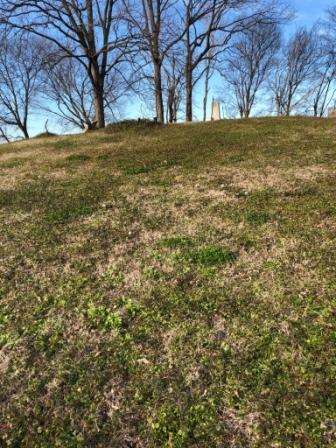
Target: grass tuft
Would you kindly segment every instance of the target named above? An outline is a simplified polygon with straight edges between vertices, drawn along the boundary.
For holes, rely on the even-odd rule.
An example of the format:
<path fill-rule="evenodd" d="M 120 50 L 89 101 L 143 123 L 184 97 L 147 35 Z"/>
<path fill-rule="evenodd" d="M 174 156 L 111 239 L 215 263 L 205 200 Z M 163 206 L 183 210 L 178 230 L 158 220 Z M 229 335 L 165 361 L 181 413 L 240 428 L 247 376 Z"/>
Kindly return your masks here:
<path fill-rule="evenodd" d="M 235 261 L 237 257 L 235 253 L 225 248 L 218 246 L 208 246 L 203 248 L 202 248 L 197 251 L 193 252 L 191 258 L 194 263 L 199 264 L 203 266 L 214 266 L 221 265 Z"/>

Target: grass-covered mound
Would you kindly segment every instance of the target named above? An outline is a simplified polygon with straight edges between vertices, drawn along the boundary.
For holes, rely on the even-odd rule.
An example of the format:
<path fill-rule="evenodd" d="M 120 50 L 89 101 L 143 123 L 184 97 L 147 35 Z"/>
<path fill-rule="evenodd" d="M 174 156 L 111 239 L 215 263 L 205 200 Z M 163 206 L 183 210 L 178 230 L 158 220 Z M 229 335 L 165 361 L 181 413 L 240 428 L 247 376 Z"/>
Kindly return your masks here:
<path fill-rule="evenodd" d="M 290 119 L 261 119 L 151 128 L 141 133 L 127 127 L 75 136 L 22 142 L 0 147 L 0 447 L 98 447 L 291 448 L 336 446 L 336 240 L 336 176 L 336 131 L 332 121 L 294 118 Z"/>
<path fill-rule="evenodd" d="M 40 133 L 34 136 L 35 139 L 47 138 L 56 137 L 57 135 L 57 134 L 47 131 Z"/>

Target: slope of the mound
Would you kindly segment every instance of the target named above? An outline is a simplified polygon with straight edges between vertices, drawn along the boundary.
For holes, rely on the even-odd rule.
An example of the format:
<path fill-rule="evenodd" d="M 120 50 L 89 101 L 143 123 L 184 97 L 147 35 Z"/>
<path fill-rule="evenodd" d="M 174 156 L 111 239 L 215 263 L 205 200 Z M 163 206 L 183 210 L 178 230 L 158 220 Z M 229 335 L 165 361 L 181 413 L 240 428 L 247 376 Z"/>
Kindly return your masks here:
<path fill-rule="evenodd" d="M 300 118 L 282 119 L 272 118 L 165 127 L 119 128 L 77 136 L 56 137 L 0 146 L 0 445 L 14 447 L 245 447 L 315 447 L 336 446 L 336 368 L 335 364 L 336 266 L 336 220 L 335 191 L 336 132 L 333 121 Z"/>

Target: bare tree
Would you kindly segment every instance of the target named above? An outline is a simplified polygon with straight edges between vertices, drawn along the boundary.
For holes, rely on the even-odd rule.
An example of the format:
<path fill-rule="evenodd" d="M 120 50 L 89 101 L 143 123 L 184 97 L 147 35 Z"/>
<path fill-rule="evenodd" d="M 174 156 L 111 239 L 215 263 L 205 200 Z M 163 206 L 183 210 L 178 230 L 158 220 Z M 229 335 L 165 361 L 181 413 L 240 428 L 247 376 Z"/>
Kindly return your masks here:
<path fill-rule="evenodd" d="M 336 6 L 328 10 L 327 19 L 316 26 L 319 37 L 318 56 L 315 73 L 312 84 L 313 83 L 311 101 L 314 116 L 319 117 L 324 116 L 328 108 L 334 101 L 336 90 L 335 82 L 336 78 L 336 40 L 335 36 L 336 28 Z"/>
<path fill-rule="evenodd" d="M 214 35 L 221 27 L 223 18 L 229 2 L 213 0 L 209 1 L 203 0 L 196 2 L 193 0 L 183 0 L 184 11 L 182 19 L 184 24 L 185 32 L 184 36 L 185 54 L 185 97 L 186 121 L 193 121 L 193 91 L 196 84 L 203 75 L 207 67 L 203 67 L 202 73 L 195 76 L 196 69 L 206 60 L 211 49 L 213 53 L 218 49 L 226 44 L 229 36 L 225 36 L 221 43 L 216 46 L 215 43 Z"/>
<path fill-rule="evenodd" d="M 192 121 L 193 117 L 193 91 L 196 84 L 202 77 L 206 71 L 207 64 L 203 63 L 210 58 L 215 58 L 226 49 L 227 45 L 235 34 L 243 30 L 252 26 L 255 21 L 264 21 L 269 22 L 273 20 L 274 9 L 274 5 L 263 2 L 256 1 L 252 3 L 248 0 L 183 0 L 183 5 L 184 9 L 182 17 L 184 29 L 183 38 L 185 46 L 185 83 L 186 121 Z M 282 8 L 278 9 L 276 15 L 278 20 L 283 15 Z"/>
<path fill-rule="evenodd" d="M 83 129 L 92 129 L 94 126 L 94 121 L 93 98 L 90 80 L 84 67 L 74 59 L 64 59 L 55 64 L 53 61 L 45 65 L 43 72 L 44 83 L 42 107 L 59 118 L 63 124 L 68 124 Z"/>
<path fill-rule="evenodd" d="M 18 129 L 24 138 L 29 138 L 28 120 L 34 106 L 34 103 L 39 93 L 40 81 L 40 74 L 44 61 L 42 56 L 44 53 L 44 42 L 38 38 L 33 38 L 26 34 L 12 35 L 4 34 L 0 42 L 0 136 L 7 141 L 10 139 L 9 134 L 11 130 L 15 133 Z"/>
<path fill-rule="evenodd" d="M 313 113 L 315 117 L 323 117 L 327 111 L 328 107 L 334 99 L 336 91 L 335 85 L 336 71 L 336 52 L 334 47 L 329 47 L 327 43 L 323 43 L 326 45 L 322 45 L 320 56 L 317 61 L 314 77 L 312 83 L 312 96 L 311 94 L 312 101 Z"/>
<path fill-rule="evenodd" d="M 143 60 L 141 65 L 142 79 L 149 79 L 153 86 L 155 101 L 156 115 L 159 122 L 164 123 L 163 82 L 163 66 L 165 60 L 174 46 L 178 43 L 181 38 L 181 33 L 176 27 L 176 22 L 173 17 L 176 13 L 177 0 L 143 0 L 139 1 L 129 0 L 123 0 L 127 13 L 126 17 L 129 25 L 129 35 L 132 36 L 132 41 L 139 50 Z M 144 74 L 147 67 L 151 67 L 151 73 L 148 75 Z"/>
<path fill-rule="evenodd" d="M 165 92 L 167 108 L 166 111 L 166 121 L 169 123 L 177 123 L 178 115 L 183 97 L 183 77 L 184 73 L 183 68 L 183 64 L 180 59 L 178 54 L 173 54 L 168 56 L 164 65 L 164 73 L 165 87 L 164 92 Z"/>
<path fill-rule="evenodd" d="M 257 23 L 256 25 L 243 31 L 240 36 L 233 45 L 229 48 L 225 66 L 221 73 L 228 85 L 232 87 L 236 105 L 241 118 L 248 118 L 255 103 L 257 94 L 264 83 L 274 63 L 274 57 L 280 46 L 280 34 L 279 26 L 274 23 L 269 24 Z"/>
<path fill-rule="evenodd" d="M 62 59 L 60 54 L 56 52 L 56 55 L 48 58 L 48 62 L 44 65 L 43 74 L 44 85 L 43 94 L 44 101 L 41 102 L 41 107 L 59 118 L 62 124 L 73 126 L 85 130 L 92 130 L 95 126 L 94 97 L 92 93 L 91 83 L 88 75 L 83 65 L 79 63 L 77 59 Z M 124 80 L 119 71 L 111 70 L 106 79 L 104 85 L 105 90 L 104 94 L 105 110 L 105 114 L 113 120 L 119 100 L 124 95 L 127 90 Z"/>
<path fill-rule="evenodd" d="M 300 28 L 292 37 L 283 48 L 279 58 L 271 75 L 269 84 L 275 101 L 277 115 L 285 115 L 289 116 L 291 112 L 306 100 L 309 95 L 308 89 L 304 89 L 313 78 L 316 67 L 317 53 L 317 40 L 314 30 L 309 31 L 304 28 Z"/>
<path fill-rule="evenodd" d="M 84 67 L 87 72 L 92 87 L 95 112 L 95 118 L 98 127 L 105 127 L 104 90 L 106 78 L 110 70 L 124 60 L 124 53 L 127 47 L 128 38 L 123 34 L 118 7 L 119 0 L 54 0 L 50 1 L 42 0 L 2 0 L 0 7 L 1 21 L 7 25 L 14 28 L 28 31 L 47 39 L 60 48 L 66 56 L 77 59 Z"/>

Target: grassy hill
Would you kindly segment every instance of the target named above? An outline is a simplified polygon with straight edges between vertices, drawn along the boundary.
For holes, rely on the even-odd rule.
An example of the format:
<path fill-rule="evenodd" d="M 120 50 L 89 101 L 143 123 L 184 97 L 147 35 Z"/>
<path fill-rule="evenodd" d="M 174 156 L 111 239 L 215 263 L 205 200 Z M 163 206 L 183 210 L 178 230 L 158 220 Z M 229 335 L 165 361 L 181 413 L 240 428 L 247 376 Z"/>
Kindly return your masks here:
<path fill-rule="evenodd" d="M 336 129 L 333 121 L 303 118 L 278 119 L 273 118 L 163 127 L 117 127 L 85 135 L 38 139 L 0 147 L 0 446 L 18 447 L 213 448 L 297 448 L 336 447 L 336 145 Z"/>

